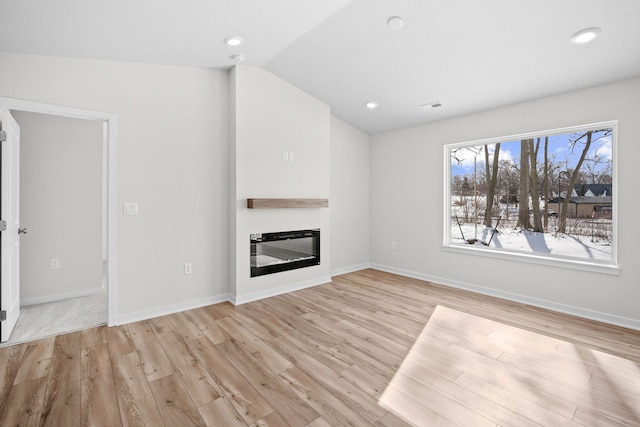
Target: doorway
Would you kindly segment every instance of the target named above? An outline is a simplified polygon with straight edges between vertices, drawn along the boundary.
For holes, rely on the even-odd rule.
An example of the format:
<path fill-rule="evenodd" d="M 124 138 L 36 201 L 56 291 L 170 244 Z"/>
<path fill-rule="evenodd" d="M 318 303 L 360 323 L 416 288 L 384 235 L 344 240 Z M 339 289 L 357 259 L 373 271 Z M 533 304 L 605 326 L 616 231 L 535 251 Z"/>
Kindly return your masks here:
<path fill-rule="evenodd" d="M 101 202 L 101 236 L 100 241 L 99 274 L 105 279 L 100 281 L 98 287 L 101 288 L 106 300 L 106 322 L 110 327 L 115 324 L 116 259 L 115 200 L 115 153 L 117 121 L 117 116 L 112 114 L 72 108 L 29 101 L 0 97 L 0 107 L 14 111 L 19 117 L 24 113 L 36 113 L 63 118 L 80 119 L 92 122 L 101 129 L 103 142 L 101 155 L 105 161 L 104 173 L 101 172 L 101 183 L 104 187 L 104 195 Z M 62 269 L 64 265 L 62 258 L 53 255 L 48 259 L 46 269 Z M 77 290 L 64 291 L 57 293 L 69 297 L 83 297 L 82 293 L 95 294 L 94 290 Z M 39 303 L 38 296 L 28 301 L 30 303 Z M 83 248 L 76 248 L 74 252 L 79 253 Z M 55 227 L 56 223 L 49 226 Z M 24 226 L 29 225 L 23 222 Z"/>

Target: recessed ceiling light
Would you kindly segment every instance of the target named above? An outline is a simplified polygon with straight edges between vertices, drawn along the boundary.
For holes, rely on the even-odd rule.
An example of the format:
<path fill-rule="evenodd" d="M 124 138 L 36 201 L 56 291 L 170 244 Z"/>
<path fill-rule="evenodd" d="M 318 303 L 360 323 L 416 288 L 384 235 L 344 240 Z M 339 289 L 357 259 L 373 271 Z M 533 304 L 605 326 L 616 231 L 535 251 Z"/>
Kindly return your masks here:
<path fill-rule="evenodd" d="M 243 37 L 239 36 L 229 36 L 224 39 L 224 43 L 230 46 L 236 46 L 240 45 L 243 41 L 244 40 Z"/>
<path fill-rule="evenodd" d="M 586 28 L 575 33 L 571 38 L 571 42 L 577 44 L 582 44 L 587 43 L 595 39 L 600 33 L 602 29 L 595 27 Z"/>
<path fill-rule="evenodd" d="M 366 108 L 370 109 L 374 109 L 378 107 L 378 103 L 374 101 L 366 101 L 365 104 Z"/>
<path fill-rule="evenodd" d="M 398 16 L 393 16 L 389 18 L 388 17 L 387 24 L 391 29 L 396 30 L 400 29 L 403 25 L 404 23 L 402 18 Z"/>

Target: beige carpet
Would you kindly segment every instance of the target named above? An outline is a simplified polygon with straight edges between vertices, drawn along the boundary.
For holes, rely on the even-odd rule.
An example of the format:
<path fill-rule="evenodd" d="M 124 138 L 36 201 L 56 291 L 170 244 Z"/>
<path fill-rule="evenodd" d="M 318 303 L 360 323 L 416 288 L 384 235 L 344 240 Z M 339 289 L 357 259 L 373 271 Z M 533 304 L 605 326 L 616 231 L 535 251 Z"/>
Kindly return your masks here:
<path fill-rule="evenodd" d="M 633 361 L 547 336 L 447 308 L 438 306 L 394 377 L 380 398 L 380 403 L 413 424 L 421 426 L 451 425 L 480 426 L 601 426 L 640 425 L 640 365 Z"/>
<path fill-rule="evenodd" d="M 21 307 L 20 317 L 8 341 L 0 344 L 0 348 L 22 342 L 30 341 L 51 336 L 97 326 L 106 323 L 106 293 L 100 293 L 89 296 L 42 304 Z"/>

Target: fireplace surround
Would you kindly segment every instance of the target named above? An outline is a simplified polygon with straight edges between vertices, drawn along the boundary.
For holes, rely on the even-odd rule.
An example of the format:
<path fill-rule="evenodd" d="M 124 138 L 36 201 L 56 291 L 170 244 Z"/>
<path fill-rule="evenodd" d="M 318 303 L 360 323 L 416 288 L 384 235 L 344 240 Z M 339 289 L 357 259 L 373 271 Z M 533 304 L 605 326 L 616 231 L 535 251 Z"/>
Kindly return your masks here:
<path fill-rule="evenodd" d="M 255 277 L 285 271 L 317 265 L 320 265 L 320 229 L 303 230 L 250 234 L 250 251 L 251 277 Z"/>

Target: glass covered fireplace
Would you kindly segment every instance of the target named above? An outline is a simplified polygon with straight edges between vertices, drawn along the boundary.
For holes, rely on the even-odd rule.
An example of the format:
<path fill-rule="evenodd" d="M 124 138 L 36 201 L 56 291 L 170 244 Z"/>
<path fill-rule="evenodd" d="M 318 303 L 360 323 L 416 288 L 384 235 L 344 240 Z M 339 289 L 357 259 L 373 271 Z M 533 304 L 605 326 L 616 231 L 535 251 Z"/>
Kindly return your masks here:
<path fill-rule="evenodd" d="M 250 249 L 251 277 L 253 277 L 306 267 L 320 264 L 320 229 L 290 231 L 271 233 L 264 233 L 250 234 Z"/>

